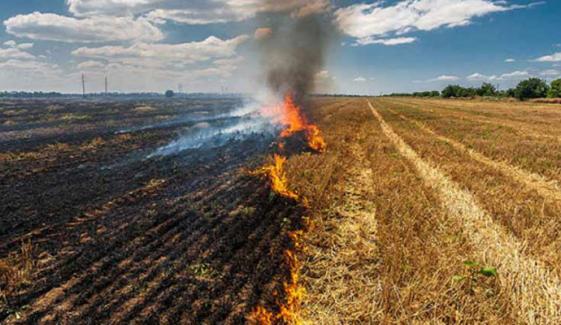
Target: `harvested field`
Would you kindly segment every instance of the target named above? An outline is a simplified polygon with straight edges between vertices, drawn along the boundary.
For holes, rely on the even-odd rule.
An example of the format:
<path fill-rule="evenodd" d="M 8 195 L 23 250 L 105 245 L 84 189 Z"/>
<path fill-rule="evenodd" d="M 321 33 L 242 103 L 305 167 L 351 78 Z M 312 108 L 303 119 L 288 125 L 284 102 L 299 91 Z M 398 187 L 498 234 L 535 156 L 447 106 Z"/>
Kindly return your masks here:
<path fill-rule="evenodd" d="M 307 108 L 308 117 L 320 130 L 328 149 L 317 152 L 299 149 L 298 137 L 278 143 L 278 132 L 225 132 L 237 122 L 256 124 L 236 112 L 243 104 L 236 99 L 100 102 L 66 101 L 0 101 L 0 216 L 0 323 L 156 323 L 177 324 L 269 322 L 276 323 L 346 324 L 431 323 L 558 324 L 561 318 L 561 106 L 553 104 L 395 98 L 343 98 L 315 97 Z M 276 194 L 262 171 L 276 172 L 284 191 Z M 285 155 L 270 168 L 271 155 L 282 148 Z"/>

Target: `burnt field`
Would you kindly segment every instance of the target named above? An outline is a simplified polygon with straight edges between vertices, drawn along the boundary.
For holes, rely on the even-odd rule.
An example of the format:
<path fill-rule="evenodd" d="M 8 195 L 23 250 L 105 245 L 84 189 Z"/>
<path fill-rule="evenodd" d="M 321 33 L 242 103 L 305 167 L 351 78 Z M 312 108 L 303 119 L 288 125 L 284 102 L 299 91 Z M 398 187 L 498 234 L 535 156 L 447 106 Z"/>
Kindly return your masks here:
<path fill-rule="evenodd" d="M 257 305 L 273 306 L 282 294 L 282 284 L 290 275 L 282 254 L 291 244 L 286 233 L 300 227 L 302 209 L 296 202 L 271 192 L 267 180 L 249 172 L 261 166 L 271 150 L 275 134 L 252 128 L 263 122 L 252 120 L 240 99 L 179 100 L 105 102 L 22 100 L 0 102 L 0 294 L 0 323 L 46 322 L 51 323 L 122 323 L 156 321 L 167 323 L 241 323 Z"/>

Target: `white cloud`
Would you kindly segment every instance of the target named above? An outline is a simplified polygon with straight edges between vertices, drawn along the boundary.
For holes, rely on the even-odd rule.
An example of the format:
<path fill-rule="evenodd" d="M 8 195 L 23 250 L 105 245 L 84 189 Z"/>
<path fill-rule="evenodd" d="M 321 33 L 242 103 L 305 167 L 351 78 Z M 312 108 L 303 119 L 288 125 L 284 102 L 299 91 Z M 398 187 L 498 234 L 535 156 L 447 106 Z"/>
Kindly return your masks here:
<path fill-rule="evenodd" d="M 524 78 L 529 76 L 529 72 L 527 71 L 514 71 L 514 72 L 502 74 L 499 78 L 501 80 L 511 79 L 515 79 Z"/>
<path fill-rule="evenodd" d="M 497 76 L 489 76 L 478 73 L 474 73 L 466 77 L 468 80 L 473 81 L 484 81 L 497 78 L 495 77 Z"/>
<path fill-rule="evenodd" d="M 458 76 L 452 75 L 441 75 L 437 77 L 425 80 L 415 80 L 412 82 L 417 83 L 427 83 L 443 81 L 449 82 L 454 81 L 456 81 L 460 79 Z"/>
<path fill-rule="evenodd" d="M 91 60 L 89 61 L 85 61 L 79 64 L 78 64 L 77 68 L 80 70 L 87 71 L 92 71 L 105 69 L 107 65 L 105 63 L 97 61 L 93 61 Z"/>
<path fill-rule="evenodd" d="M 5 42 L 2 44 L 9 47 L 16 47 L 17 43 L 13 40 L 10 40 Z"/>
<path fill-rule="evenodd" d="M 508 63 L 512 63 L 516 62 L 516 60 L 512 58 L 509 58 L 505 59 L 505 62 Z"/>
<path fill-rule="evenodd" d="M 540 57 L 536 59 L 535 60 L 535 61 L 540 62 L 561 62 L 561 52 L 558 52 L 553 54 Z"/>
<path fill-rule="evenodd" d="M 33 48 L 34 44 L 32 43 L 21 43 L 23 44 L 19 44 L 18 43 L 17 48 L 24 50 Z"/>
<path fill-rule="evenodd" d="M 355 82 L 366 82 L 367 80 L 367 79 L 361 76 L 358 77 L 352 80 Z"/>
<path fill-rule="evenodd" d="M 549 69 L 541 72 L 540 75 L 546 77 L 556 77 L 561 75 L 561 71 L 554 69 Z"/>
<path fill-rule="evenodd" d="M 459 80 L 459 77 L 452 75 L 442 75 L 435 78 L 435 81 L 454 81 Z"/>
<path fill-rule="evenodd" d="M 128 16 L 141 14 L 145 14 L 150 20 L 161 23 L 169 20 L 186 24 L 198 24 L 221 23 L 244 20 L 253 17 L 260 12 L 270 12 L 287 11 L 296 16 L 303 16 L 327 10 L 329 6 L 329 0 L 294 0 L 274 1 L 252 0 L 161 0 L 67 0 L 69 11 L 76 16 L 80 17 L 100 15 Z"/>
<path fill-rule="evenodd" d="M 248 35 L 243 35 L 227 40 L 222 40 L 216 37 L 212 36 L 202 41 L 176 44 L 160 44 L 136 43 L 128 47 L 122 46 L 107 46 L 94 48 L 88 47 L 79 48 L 73 51 L 72 55 L 79 57 L 95 58 L 108 60 L 114 62 L 163 66 L 168 65 L 185 65 L 220 58 L 226 58 L 235 56 L 237 47 L 249 39 Z"/>
<path fill-rule="evenodd" d="M 405 0 L 385 7 L 386 1 L 380 1 L 370 4 L 357 4 L 335 10 L 335 20 L 340 29 L 348 35 L 356 38 L 364 44 L 373 44 L 363 40 L 376 39 L 390 35 L 402 35 L 414 31 L 428 31 L 440 28 L 448 28 L 469 25 L 474 18 L 497 12 L 507 11 L 518 7 L 508 6 L 506 2 L 487 0 Z"/>
<path fill-rule="evenodd" d="M 372 44 L 380 44 L 388 46 L 392 46 L 406 44 L 415 42 L 418 39 L 414 37 L 400 37 L 384 39 L 378 39 L 370 37 L 365 37 L 367 38 L 362 38 L 357 40 L 356 42 L 351 45 L 354 46 L 360 46 Z"/>
<path fill-rule="evenodd" d="M 20 60 L 34 60 L 35 56 L 29 53 L 23 51 L 16 47 L 11 47 L 9 48 L 0 48 L 0 61 L 3 60 L 15 59 Z"/>
<path fill-rule="evenodd" d="M 240 64 L 245 61 L 245 58 L 242 56 L 235 56 L 237 57 L 230 58 L 218 59 L 213 62 L 215 65 L 222 66 L 236 66 Z"/>
<path fill-rule="evenodd" d="M 22 49 L 20 50 L 25 50 L 33 48 L 34 44 L 32 43 L 23 43 L 19 44 L 15 41 L 14 40 L 10 40 L 5 42 L 2 44 L 8 47 Z"/>
<path fill-rule="evenodd" d="M 501 75 L 486 75 L 479 73 L 475 73 L 466 77 L 469 81 L 495 81 L 514 80 L 518 80 L 526 78 L 530 76 L 530 73 L 527 71 L 514 71 L 509 73 L 505 73 Z"/>
<path fill-rule="evenodd" d="M 39 40 L 46 40 L 66 42 L 82 42 L 86 43 L 93 42 L 122 41 L 159 41 L 163 39 L 163 34 L 160 30 L 147 20 L 143 18 L 98 16 L 80 19 L 47 13 L 34 12 L 26 15 L 18 15 L 5 20 L 4 24 L 8 33 L 16 36 Z"/>
<path fill-rule="evenodd" d="M 40 71 L 46 74 L 52 73 L 56 71 L 58 73 L 60 68 L 56 65 L 38 61 L 34 61 L 15 59 L 11 59 L 4 62 L 0 62 L 0 68 L 4 69 L 19 70 L 31 70 L 36 72 Z"/>

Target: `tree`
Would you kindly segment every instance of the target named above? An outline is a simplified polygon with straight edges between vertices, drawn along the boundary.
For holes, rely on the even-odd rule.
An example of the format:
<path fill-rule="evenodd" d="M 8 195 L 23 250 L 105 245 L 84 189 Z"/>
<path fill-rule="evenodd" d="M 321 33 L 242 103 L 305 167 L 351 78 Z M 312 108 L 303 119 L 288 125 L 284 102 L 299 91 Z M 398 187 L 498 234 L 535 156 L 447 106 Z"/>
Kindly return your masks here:
<path fill-rule="evenodd" d="M 515 89 L 514 94 L 515 92 L 515 97 L 521 100 L 529 99 L 534 98 L 542 98 L 547 96 L 549 87 L 545 81 L 538 78 L 531 78 L 520 82 Z"/>
<path fill-rule="evenodd" d="M 447 87 L 442 90 L 441 95 L 442 97 L 447 98 L 456 97 L 460 97 L 461 87 L 458 85 L 448 85 Z"/>
<path fill-rule="evenodd" d="M 170 98 L 174 97 L 174 95 L 175 95 L 173 90 L 167 90 L 165 93 L 165 97 Z"/>
<path fill-rule="evenodd" d="M 480 88 L 477 89 L 477 95 L 480 96 L 496 96 L 497 94 L 497 90 L 495 86 L 490 83 L 483 83 Z"/>
<path fill-rule="evenodd" d="M 458 85 L 449 85 L 441 92 L 441 96 L 444 98 L 448 98 L 452 97 L 456 98 L 467 97 L 473 97 L 477 95 L 477 90 L 473 88 L 465 88 Z"/>
<path fill-rule="evenodd" d="M 548 93 L 548 97 L 551 98 L 561 98 L 561 79 L 557 79 L 557 80 L 552 81 L 551 86 Z"/>
<path fill-rule="evenodd" d="M 514 88 L 508 88 L 510 89 L 506 90 L 506 95 L 509 97 L 516 97 L 516 92 Z"/>

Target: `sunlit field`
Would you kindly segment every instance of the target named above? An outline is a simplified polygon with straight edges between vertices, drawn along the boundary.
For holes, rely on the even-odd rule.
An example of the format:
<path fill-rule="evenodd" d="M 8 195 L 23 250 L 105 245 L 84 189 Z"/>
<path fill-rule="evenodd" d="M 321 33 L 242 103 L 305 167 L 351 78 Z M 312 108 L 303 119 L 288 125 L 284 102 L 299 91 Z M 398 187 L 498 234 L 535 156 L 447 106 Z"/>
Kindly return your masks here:
<path fill-rule="evenodd" d="M 231 323 L 356 323 L 465 322 L 528 323 L 561 320 L 560 246 L 561 212 L 561 106 L 552 104 L 398 98 L 347 98 L 315 97 L 306 111 L 310 124 L 277 134 L 266 132 L 204 134 L 194 133 L 205 144 L 173 153 L 153 154 L 194 135 L 184 130 L 228 127 L 237 120 L 237 100 L 87 102 L 4 101 L 0 109 L 3 118 L 0 161 L 2 176 L 2 211 L 0 275 L 2 279 L 0 315 L 5 323 L 51 322 L 74 323 L 85 320 L 92 322 Z M 325 143 L 314 149 L 312 134 Z"/>

